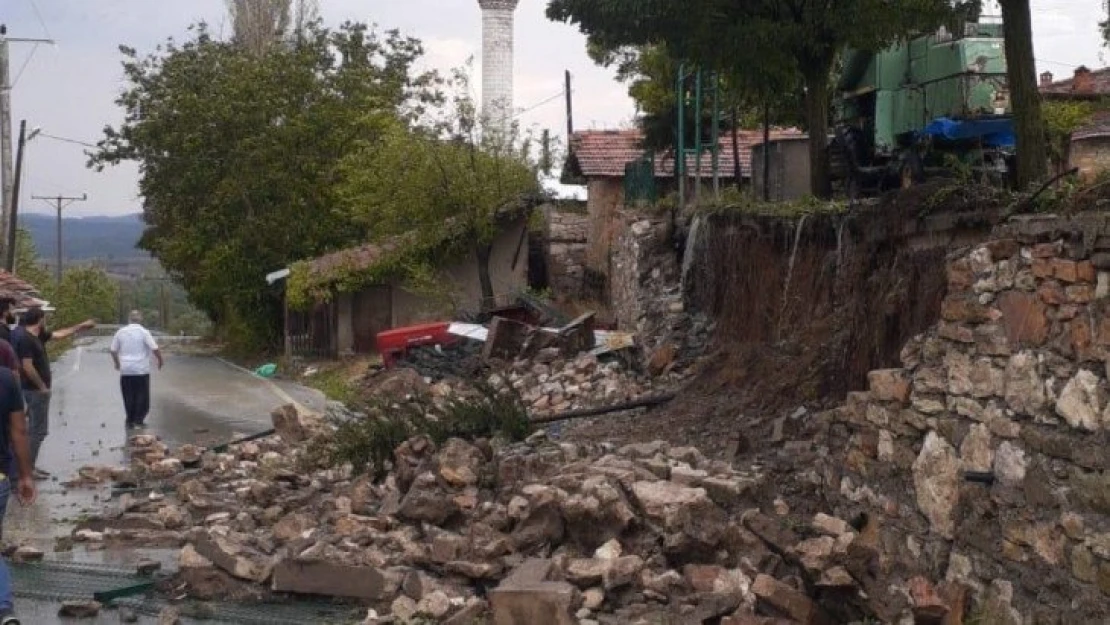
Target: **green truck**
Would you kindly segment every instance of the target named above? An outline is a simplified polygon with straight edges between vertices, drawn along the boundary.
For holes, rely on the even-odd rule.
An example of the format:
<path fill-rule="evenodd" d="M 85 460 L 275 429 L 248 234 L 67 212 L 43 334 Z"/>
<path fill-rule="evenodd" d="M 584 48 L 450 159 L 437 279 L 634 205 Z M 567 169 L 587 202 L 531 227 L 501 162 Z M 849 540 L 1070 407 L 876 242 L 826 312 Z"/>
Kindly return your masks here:
<path fill-rule="evenodd" d="M 840 182 L 851 197 L 917 183 L 932 175 L 953 175 L 957 170 L 998 184 L 1007 182 L 1013 169 L 1014 135 L 1006 76 L 1006 61 L 1001 20 L 981 19 L 961 23 L 957 33 L 945 28 L 897 44 L 878 52 L 847 50 L 843 60 L 843 68 L 837 88 L 835 131 L 830 146 L 830 174 L 834 183 Z"/>

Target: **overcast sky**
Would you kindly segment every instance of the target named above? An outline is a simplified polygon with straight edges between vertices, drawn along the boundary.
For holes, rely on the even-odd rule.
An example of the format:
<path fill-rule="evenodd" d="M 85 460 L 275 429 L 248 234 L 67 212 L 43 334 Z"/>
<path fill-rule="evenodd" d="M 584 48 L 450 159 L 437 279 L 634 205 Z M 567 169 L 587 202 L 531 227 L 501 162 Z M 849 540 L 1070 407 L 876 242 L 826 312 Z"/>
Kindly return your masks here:
<path fill-rule="evenodd" d="M 13 124 L 27 118 L 29 127 L 39 126 L 48 134 L 95 143 L 105 125 L 119 123 L 121 116 L 114 100 L 123 86 L 118 45 L 125 44 L 147 53 L 168 36 L 185 37 L 188 25 L 204 19 L 218 31 L 226 21 L 224 0 L 3 0 L 0 16 L 11 37 L 53 38 L 59 43 L 54 47 L 12 42 Z M 594 66 L 585 53 L 585 39 L 572 27 L 545 20 L 546 0 L 522 0 L 516 16 L 515 106 L 526 109 L 561 92 L 564 68 L 574 73 L 575 129 L 629 126 L 635 112 L 624 87 L 613 80 L 612 72 Z M 329 26 L 348 20 L 371 22 L 423 39 L 428 52 L 427 64 L 443 70 L 461 65 L 472 55 L 480 72 L 481 23 L 477 0 L 320 0 L 322 17 Z M 49 211 L 41 202 L 31 202 L 30 195 L 89 193 L 89 200 L 66 209 L 73 215 L 118 214 L 141 211 L 141 200 L 137 195 L 137 168 L 128 164 L 97 173 L 86 168 L 82 147 L 39 136 L 27 148 L 21 205 L 30 212 Z M 1037 68 L 1065 78 L 1080 63 L 1093 68 L 1103 66 L 1097 29 L 1102 3 L 1095 0 L 1032 0 Z M 521 116 L 522 123 L 566 134 L 562 99 L 554 99 Z"/>

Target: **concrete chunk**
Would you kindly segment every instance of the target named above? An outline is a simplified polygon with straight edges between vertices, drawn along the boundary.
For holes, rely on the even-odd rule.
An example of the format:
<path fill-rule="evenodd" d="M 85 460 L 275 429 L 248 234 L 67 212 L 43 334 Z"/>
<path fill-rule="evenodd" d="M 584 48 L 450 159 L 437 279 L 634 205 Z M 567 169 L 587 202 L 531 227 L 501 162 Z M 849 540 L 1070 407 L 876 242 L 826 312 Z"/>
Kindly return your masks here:
<path fill-rule="evenodd" d="M 287 558 L 274 568 L 272 589 L 281 592 L 373 600 L 385 599 L 386 578 L 376 568 L 340 565 L 321 561 L 302 561 Z"/>
<path fill-rule="evenodd" d="M 531 625 L 577 625 L 577 620 L 574 613 L 579 593 L 570 583 L 545 581 L 554 567 L 549 560 L 532 559 L 521 564 L 495 589 L 490 592 L 489 597 L 494 625 L 518 625 L 524 623 Z"/>
<path fill-rule="evenodd" d="M 210 561 L 216 566 L 236 577 L 256 583 L 264 583 L 271 575 L 274 564 L 272 560 L 242 545 L 236 543 L 228 537 L 215 534 L 199 535 L 193 542 L 193 546 L 196 553 Z"/>

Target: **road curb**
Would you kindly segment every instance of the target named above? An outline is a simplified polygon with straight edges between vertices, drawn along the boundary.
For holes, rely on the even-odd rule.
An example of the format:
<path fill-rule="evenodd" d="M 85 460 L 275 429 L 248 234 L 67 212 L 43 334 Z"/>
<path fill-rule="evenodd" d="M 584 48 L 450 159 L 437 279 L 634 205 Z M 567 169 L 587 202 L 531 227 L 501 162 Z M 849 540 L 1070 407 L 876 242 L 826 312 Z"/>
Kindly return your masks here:
<path fill-rule="evenodd" d="M 248 375 L 266 384 L 277 397 L 288 404 L 292 404 L 299 412 L 306 413 L 312 413 L 312 411 L 296 400 L 284 390 L 272 381 L 266 378 L 259 376 L 252 371 L 225 359 L 215 355 L 214 359 L 228 367 Z"/>

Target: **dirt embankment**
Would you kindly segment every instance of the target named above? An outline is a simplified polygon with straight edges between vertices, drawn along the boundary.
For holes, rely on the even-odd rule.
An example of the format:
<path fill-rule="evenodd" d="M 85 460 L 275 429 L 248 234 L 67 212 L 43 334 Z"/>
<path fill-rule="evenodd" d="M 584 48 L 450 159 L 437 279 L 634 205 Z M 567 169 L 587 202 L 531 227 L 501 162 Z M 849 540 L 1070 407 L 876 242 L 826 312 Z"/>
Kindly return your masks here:
<path fill-rule="evenodd" d="M 774 433 L 775 421 L 805 406 L 810 412 L 841 403 L 847 392 L 865 388 L 868 371 L 896 365 L 902 345 L 937 321 L 946 290 L 945 259 L 950 253 L 985 238 L 1005 208 L 1004 198 L 988 190 L 973 188 L 957 193 L 939 186 L 924 186 L 842 214 L 814 214 L 796 217 L 762 216 L 725 212 L 705 217 L 687 254 L 695 254 L 685 279 L 686 301 L 716 320 L 715 350 L 701 363 L 702 371 L 674 404 L 649 414 L 579 424 L 575 431 L 580 436 L 633 441 L 662 439 L 697 444 L 707 451 L 736 450 L 738 437 L 759 440 Z M 786 428 L 797 420 L 786 419 Z"/>

